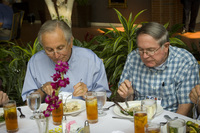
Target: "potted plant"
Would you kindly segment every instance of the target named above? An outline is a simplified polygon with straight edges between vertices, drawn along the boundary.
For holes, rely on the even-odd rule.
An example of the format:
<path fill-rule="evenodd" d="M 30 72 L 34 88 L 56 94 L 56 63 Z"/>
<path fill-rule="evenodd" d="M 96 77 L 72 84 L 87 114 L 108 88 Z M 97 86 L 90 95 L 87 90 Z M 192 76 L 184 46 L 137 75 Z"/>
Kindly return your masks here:
<path fill-rule="evenodd" d="M 3 82 L 2 85 L 3 87 L 3 91 L 7 93 L 9 97 L 9 99 L 15 100 L 16 101 L 18 106 L 21 105 L 25 104 L 24 103 L 21 96 L 24 80 L 26 72 L 27 64 L 30 58 L 37 52 L 43 49 L 42 48 L 42 47 L 36 39 L 36 40 L 32 46 L 29 42 L 26 47 L 22 47 L 14 44 L 10 42 L 5 42 L 6 44 L 9 43 L 11 44 L 6 46 L 6 47 L 2 45 L 0 48 L 0 68 L 1 66 L 0 73 L 0 78 L 1 78 Z"/>

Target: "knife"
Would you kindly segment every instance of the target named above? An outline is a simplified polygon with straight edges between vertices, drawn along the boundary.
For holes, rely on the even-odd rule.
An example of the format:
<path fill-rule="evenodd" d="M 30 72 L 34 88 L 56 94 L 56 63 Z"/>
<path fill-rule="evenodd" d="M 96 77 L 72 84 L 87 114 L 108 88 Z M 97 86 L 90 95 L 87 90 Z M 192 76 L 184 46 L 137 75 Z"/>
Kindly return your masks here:
<path fill-rule="evenodd" d="M 113 101 L 121 110 L 121 112 L 122 110 L 125 115 L 129 115 L 129 114 L 118 102 L 114 101 Z"/>

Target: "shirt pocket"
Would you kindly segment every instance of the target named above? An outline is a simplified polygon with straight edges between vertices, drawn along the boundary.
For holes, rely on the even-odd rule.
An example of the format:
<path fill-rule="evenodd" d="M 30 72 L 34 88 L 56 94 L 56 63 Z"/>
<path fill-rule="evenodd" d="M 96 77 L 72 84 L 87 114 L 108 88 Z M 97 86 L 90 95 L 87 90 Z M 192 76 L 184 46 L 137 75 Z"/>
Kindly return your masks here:
<path fill-rule="evenodd" d="M 162 87 L 161 91 L 162 101 L 162 105 L 165 107 L 172 107 L 177 105 L 177 96 L 175 87 L 175 83 L 170 83 L 172 84 L 167 84 L 163 87 Z"/>

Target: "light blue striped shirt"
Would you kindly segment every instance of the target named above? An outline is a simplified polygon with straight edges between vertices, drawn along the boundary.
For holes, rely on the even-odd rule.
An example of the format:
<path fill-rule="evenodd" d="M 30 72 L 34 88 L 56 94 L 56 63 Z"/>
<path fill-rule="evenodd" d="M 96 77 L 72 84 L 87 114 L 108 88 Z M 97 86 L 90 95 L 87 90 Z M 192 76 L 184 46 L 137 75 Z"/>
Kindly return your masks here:
<path fill-rule="evenodd" d="M 111 94 L 110 90 L 109 90 L 107 78 L 104 65 L 101 59 L 94 53 L 90 50 L 88 49 L 75 46 L 73 46 L 72 51 L 72 53 L 69 62 L 68 60 L 69 65 L 69 69 L 65 76 L 65 77 L 69 77 L 70 82 L 71 83 L 64 88 L 61 88 L 61 91 L 72 92 L 74 91 L 73 86 L 77 84 L 82 78 L 82 82 L 86 84 L 88 88 L 88 91 L 96 91 L 102 89 L 107 90 L 107 94 L 108 98 Z M 52 77 L 55 72 L 55 64 L 46 54 L 44 50 L 41 51 L 32 56 L 28 63 L 26 75 L 24 83 L 22 92 L 22 96 L 23 100 L 26 100 L 26 94 L 39 88 L 44 84 L 49 81 L 53 81 Z M 72 97 L 75 98 L 82 99 L 82 97 Z"/>
<path fill-rule="evenodd" d="M 191 53 L 184 49 L 179 48 L 170 46 L 169 49 L 169 55 L 166 61 L 159 69 L 151 68 L 145 66 L 140 57 L 134 50 L 128 56 L 124 68 L 123 72 L 120 78 L 119 85 L 126 79 L 130 81 L 133 87 L 136 91 L 136 95 L 135 99 L 142 100 L 146 95 L 156 96 L 162 98 L 161 104 L 164 109 L 169 111 L 176 112 L 179 104 L 184 104 L 191 103 L 189 96 L 190 91 L 195 85 L 199 84 L 199 75 L 198 64 L 196 60 Z"/>

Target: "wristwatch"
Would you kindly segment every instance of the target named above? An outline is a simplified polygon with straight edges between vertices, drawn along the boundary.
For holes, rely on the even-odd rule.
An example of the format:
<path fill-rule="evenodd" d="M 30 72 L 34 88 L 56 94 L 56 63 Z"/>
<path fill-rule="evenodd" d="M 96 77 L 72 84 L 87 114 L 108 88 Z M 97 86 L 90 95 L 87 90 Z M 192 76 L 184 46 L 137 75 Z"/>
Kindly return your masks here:
<path fill-rule="evenodd" d="M 45 95 L 46 93 L 43 89 L 43 84 L 40 89 Z"/>

